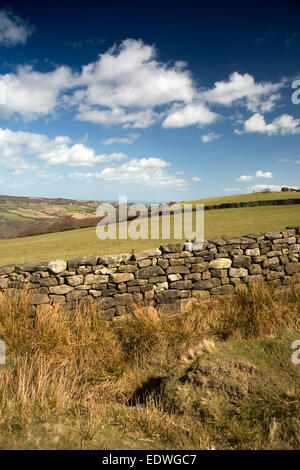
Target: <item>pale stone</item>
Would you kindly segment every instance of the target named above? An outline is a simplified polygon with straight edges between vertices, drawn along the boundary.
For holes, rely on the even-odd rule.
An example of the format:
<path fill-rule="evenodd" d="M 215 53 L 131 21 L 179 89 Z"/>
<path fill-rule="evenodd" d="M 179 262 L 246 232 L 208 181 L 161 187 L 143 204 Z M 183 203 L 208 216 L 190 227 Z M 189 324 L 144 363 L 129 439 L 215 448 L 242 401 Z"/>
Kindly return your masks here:
<path fill-rule="evenodd" d="M 77 275 L 73 276 L 67 277 L 67 281 L 70 286 L 77 286 L 83 283 L 83 275 Z"/>
<path fill-rule="evenodd" d="M 55 260 L 57 261 L 53 261 L 49 262 L 48 266 L 49 270 L 56 274 L 58 274 L 66 270 L 67 268 L 67 263 L 63 260 Z"/>
<path fill-rule="evenodd" d="M 172 274 L 168 275 L 169 282 L 170 281 L 172 282 L 177 281 L 182 279 L 182 276 L 178 273 L 176 274 Z M 200 278 L 201 280 L 201 277 Z"/>
<path fill-rule="evenodd" d="M 51 286 L 49 287 L 49 291 L 51 294 L 62 295 L 66 294 L 74 289 L 73 287 L 65 285 L 61 285 L 57 286 Z"/>
<path fill-rule="evenodd" d="M 117 273 L 111 275 L 112 282 L 117 283 L 121 283 L 129 281 L 134 279 L 134 275 L 131 273 Z"/>
<path fill-rule="evenodd" d="M 246 255 L 251 256 L 259 256 L 260 254 L 260 249 L 258 248 L 255 248 L 251 249 L 246 249 Z"/>
<path fill-rule="evenodd" d="M 90 284 L 98 284 L 107 283 L 109 280 L 109 276 L 107 275 L 101 275 L 91 274 L 87 274 L 85 277 L 85 284 L 89 285 Z"/>
<path fill-rule="evenodd" d="M 160 292 L 164 290 L 168 289 L 169 285 L 168 286 L 168 282 L 164 282 L 160 283 L 157 283 L 154 287 L 155 292 Z"/>
<path fill-rule="evenodd" d="M 209 263 L 209 267 L 212 268 L 223 269 L 230 268 L 232 263 L 232 261 L 228 258 L 220 258 L 212 260 Z"/>
<path fill-rule="evenodd" d="M 244 268 L 230 268 L 229 271 L 229 276 L 232 277 L 237 278 L 244 277 L 248 275 L 248 270 Z"/>
<path fill-rule="evenodd" d="M 162 252 L 157 248 L 153 248 L 155 249 L 150 249 L 139 252 L 135 252 L 133 255 L 134 259 L 138 261 L 152 257 L 161 256 Z"/>

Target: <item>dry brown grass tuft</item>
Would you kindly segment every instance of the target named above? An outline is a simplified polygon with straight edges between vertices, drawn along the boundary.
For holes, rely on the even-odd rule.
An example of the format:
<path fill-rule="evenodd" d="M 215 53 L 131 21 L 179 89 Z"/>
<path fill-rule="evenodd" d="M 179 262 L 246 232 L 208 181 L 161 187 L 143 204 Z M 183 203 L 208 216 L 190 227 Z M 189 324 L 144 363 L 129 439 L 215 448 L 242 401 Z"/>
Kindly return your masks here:
<path fill-rule="evenodd" d="M 17 296 L 12 296 L 7 293 L 0 294 L 0 337 L 7 345 L 7 364 L 0 366 L 0 448 L 208 448 L 211 444 L 210 430 L 195 420 L 193 414 L 170 411 L 165 405 L 161 385 L 178 370 L 204 355 L 214 356 L 217 345 L 230 338 L 244 339 L 277 336 L 285 332 L 299 329 L 300 290 L 295 288 L 285 292 L 274 292 L 270 287 L 263 285 L 240 291 L 234 296 L 195 304 L 188 311 L 172 316 L 165 315 L 152 308 L 136 308 L 133 315 L 120 322 L 106 323 L 101 320 L 101 313 L 93 306 L 82 306 L 71 312 L 64 311 L 59 306 L 35 316 L 32 311 L 29 295 L 25 292 Z M 278 443 L 278 435 L 284 433 L 281 423 L 280 434 L 277 424 L 271 421 L 268 425 L 270 441 Z M 138 402 L 141 398 L 146 401 L 146 408 L 136 408 L 127 405 Z"/>

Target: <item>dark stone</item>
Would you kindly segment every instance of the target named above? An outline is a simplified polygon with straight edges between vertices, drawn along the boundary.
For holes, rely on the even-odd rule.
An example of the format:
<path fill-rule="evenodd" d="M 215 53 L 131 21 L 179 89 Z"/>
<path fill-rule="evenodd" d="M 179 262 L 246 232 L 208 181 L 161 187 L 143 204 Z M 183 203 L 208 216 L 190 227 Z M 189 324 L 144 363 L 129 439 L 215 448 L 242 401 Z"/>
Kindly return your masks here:
<path fill-rule="evenodd" d="M 15 272 L 15 265 L 12 264 L 10 265 L 1 266 L 0 269 L 0 276 L 5 275 L 11 274 L 11 273 Z"/>
<path fill-rule="evenodd" d="M 114 298 L 108 297 L 103 298 L 101 297 L 96 299 L 96 302 L 100 309 L 101 309 L 105 310 L 110 308 L 114 306 L 115 305 L 115 301 Z"/>
<path fill-rule="evenodd" d="M 116 311 L 115 308 L 108 308 L 108 309 L 101 311 L 100 316 L 101 314 L 101 319 L 104 321 L 111 321 L 115 315 Z"/>
<path fill-rule="evenodd" d="M 56 278 L 48 277 L 49 278 L 45 278 L 39 279 L 39 284 L 42 286 L 48 287 L 51 286 L 57 286 L 58 284 L 58 282 Z"/>
<path fill-rule="evenodd" d="M 210 289 L 221 285 L 220 279 L 216 278 L 212 278 L 212 279 L 201 280 L 195 283 L 194 282 L 193 288 L 196 289 Z"/>
<path fill-rule="evenodd" d="M 169 266 L 167 269 L 166 273 L 169 274 L 177 274 L 175 273 L 184 274 L 190 274 L 188 267 L 181 265 L 177 265 L 179 266 Z"/>
<path fill-rule="evenodd" d="M 291 263 L 287 263 L 285 267 L 287 274 L 292 274 L 300 272 L 300 262 L 296 263 L 295 262 Z"/>
<path fill-rule="evenodd" d="M 214 244 L 218 246 L 223 246 L 227 244 L 226 240 L 225 240 L 222 238 L 213 238 L 215 239 L 210 239 L 209 242 L 210 243 Z"/>
<path fill-rule="evenodd" d="M 245 268 L 249 268 L 251 264 L 251 257 L 249 256 L 239 255 L 235 255 L 233 258 L 232 267 L 237 268 L 241 268 L 239 267 Z"/>
<path fill-rule="evenodd" d="M 177 243 L 173 242 L 175 243 L 170 243 L 166 245 L 161 246 L 160 248 L 162 252 L 167 253 L 179 253 L 183 251 L 184 249 L 184 245 L 181 243 Z"/>
<path fill-rule="evenodd" d="M 99 259 L 99 256 L 94 255 L 94 256 L 75 257 L 75 258 L 70 259 L 67 261 L 68 269 L 70 270 L 76 268 L 77 268 L 80 266 L 95 266 L 97 263 Z"/>
<path fill-rule="evenodd" d="M 102 297 L 107 297 L 112 296 L 118 293 L 117 292 L 117 291 L 118 290 L 110 288 L 112 289 L 105 289 L 101 291 Z"/>
<path fill-rule="evenodd" d="M 41 294 L 36 294 L 33 298 L 33 304 L 36 305 L 42 304 L 46 304 L 50 302 L 50 300 L 47 294 L 45 294 L 39 293 Z"/>
<path fill-rule="evenodd" d="M 158 294 L 156 294 L 155 299 L 156 300 L 161 303 L 166 303 L 171 302 L 179 298 L 180 298 L 180 292 L 177 290 L 176 289 L 172 290 L 168 289 L 170 290 L 166 290 Z"/>
<path fill-rule="evenodd" d="M 163 270 L 160 266 L 156 265 L 154 266 L 150 266 L 143 268 L 142 268 L 138 271 L 136 276 L 138 280 L 139 279 L 148 279 L 148 278 L 156 276 L 165 275 L 165 274 Z"/>
<path fill-rule="evenodd" d="M 218 295 L 226 295 L 231 294 L 234 292 L 234 288 L 232 285 L 226 284 L 228 285 L 219 286 L 221 287 L 216 287 L 211 289 L 211 294 Z"/>
<path fill-rule="evenodd" d="M 80 300 L 80 299 L 88 294 L 88 291 L 86 290 L 75 290 L 66 294 L 66 298 L 67 302 L 71 302 Z"/>
<path fill-rule="evenodd" d="M 42 263 L 26 263 L 18 265 L 16 265 L 16 271 L 25 272 L 49 271 L 48 270 L 48 262 L 44 262 Z"/>
<path fill-rule="evenodd" d="M 127 293 L 123 293 L 125 294 L 117 294 L 114 296 L 115 304 L 116 305 L 126 305 L 133 304 L 134 302 L 132 295 L 133 294 Z"/>
<path fill-rule="evenodd" d="M 192 281 L 190 280 L 180 280 L 172 282 L 171 281 L 170 286 L 171 288 L 178 289 L 182 290 L 189 289 L 192 287 Z"/>

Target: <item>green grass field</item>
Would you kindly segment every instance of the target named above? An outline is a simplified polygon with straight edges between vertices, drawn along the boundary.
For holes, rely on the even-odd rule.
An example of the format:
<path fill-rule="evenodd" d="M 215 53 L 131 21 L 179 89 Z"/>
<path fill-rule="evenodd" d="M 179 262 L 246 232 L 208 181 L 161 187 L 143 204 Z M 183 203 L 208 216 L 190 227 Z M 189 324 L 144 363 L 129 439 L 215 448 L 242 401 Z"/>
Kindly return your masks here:
<path fill-rule="evenodd" d="M 60 258 L 65 260 L 72 257 L 96 254 L 114 254 L 131 252 L 133 248 L 140 250 L 152 247 L 157 247 L 169 240 L 130 240 L 99 240 L 96 235 L 96 229 L 94 228 L 82 229 L 16 239 L 0 240 L 0 265 L 36 261 L 48 261 Z M 224 209 L 205 212 L 205 239 L 221 236 L 243 235 L 253 232 L 261 232 L 285 228 L 289 225 L 300 225 L 300 205 L 288 205 L 284 206 Z M 171 240 L 173 238 L 171 224 Z"/>
<path fill-rule="evenodd" d="M 209 205 L 228 203 L 245 202 L 265 200 L 290 199 L 300 199 L 300 192 L 273 192 L 267 193 L 257 193 L 234 195 L 220 197 L 208 198 L 190 201 L 190 202 L 195 203 Z"/>

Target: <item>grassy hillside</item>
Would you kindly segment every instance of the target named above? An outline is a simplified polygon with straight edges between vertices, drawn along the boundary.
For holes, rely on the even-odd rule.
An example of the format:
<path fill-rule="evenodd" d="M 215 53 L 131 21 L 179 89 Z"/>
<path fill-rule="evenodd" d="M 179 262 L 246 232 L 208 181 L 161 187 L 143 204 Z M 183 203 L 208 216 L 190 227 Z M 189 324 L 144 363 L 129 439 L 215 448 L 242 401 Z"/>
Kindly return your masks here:
<path fill-rule="evenodd" d="M 213 205 L 227 203 L 245 202 L 266 200 L 287 199 L 300 199 L 300 192 L 269 192 L 271 193 L 265 192 L 267 193 L 257 193 L 234 195 L 226 196 L 211 198 L 207 198 L 195 200 L 189 202 L 208 205 Z"/>
<path fill-rule="evenodd" d="M 0 239 L 16 238 L 31 235 L 63 231 L 65 228 L 84 227 L 96 225 L 97 220 L 95 220 L 96 210 L 100 202 L 94 201 L 76 200 L 66 199 L 21 197 L 5 196 L 0 196 Z M 261 200 L 270 200 L 279 199 L 300 198 L 300 193 L 292 192 L 283 193 L 279 192 L 265 193 L 248 194 L 202 199 L 191 202 L 209 205 L 216 205 L 231 202 L 243 202 Z"/>
<path fill-rule="evenodd" d="M 32 319 L 30 306 L 24 295 L 14 299 L 6 294 L 0 294 L 0 338 L 6 342 L 8 362 L 0 367 L 0 449 L 212 449 L 300 449 L 300 366 L 292 362 L 292 343 L 300 338 L 299 324 L 300 290 L 294 289 L 281 293 L 263 284 L 222 299 L 197 303 L 181 314 L 169 316 L 154 310 L 138 310 L 132 317 L 110 324 L 101 321 L 101 316 L 96 307 L 83 310 L 46 312 Z M 140 402 L 144 407 L 135 407 Z"/>
<path fill-rule="evenodd" d="M 60 223 L 67 218 L 75 223 L 91 217 L 95 216 L 97 207 L 99 203 L 94 201 L 78 201 L 66 199 L 56 199 L 38 198 L 22 197 L 0 196 L 0 238 L 16 237 L 21 233 L 32 228 L 32 233 L 34 233 L 34 229 L 38 229 L 42 226 L 49 226 L 55 223 Z"/>
<path fill-rule="evenodd" d="M 17 239 L 0 240 L 0 265 L 33 261 L 46 261 L 59 258 L 66 259 L 77 256 L 95 254 L 129 253 L 133 248 L 140 250 L 149 247 L 156 247 L 167 240 L 98 240 L 95 228 L 89 228 Z M 300 205 L 288 205 L 284 206 L 241 208 L 207 211 L 205 213 L 205 239 L 223 235 L 242 235 L 253 232 L 260 232 L 284 228 L 289 225 L 300 225 Z"/>

